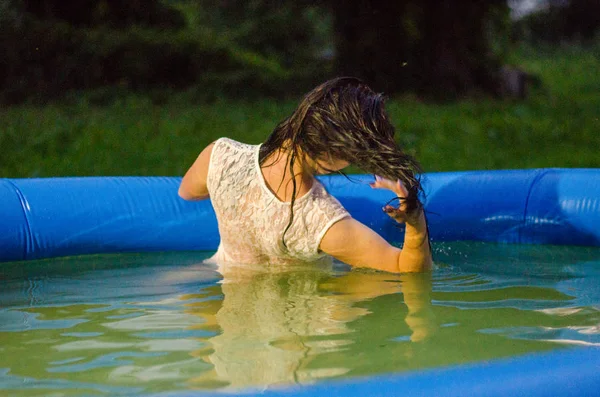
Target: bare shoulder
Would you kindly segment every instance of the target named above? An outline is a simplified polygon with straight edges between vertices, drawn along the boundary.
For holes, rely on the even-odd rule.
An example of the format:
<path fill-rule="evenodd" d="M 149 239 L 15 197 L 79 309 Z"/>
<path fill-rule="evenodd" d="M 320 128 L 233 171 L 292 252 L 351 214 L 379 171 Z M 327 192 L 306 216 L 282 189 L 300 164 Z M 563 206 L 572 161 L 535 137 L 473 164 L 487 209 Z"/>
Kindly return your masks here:
<path fill-rule="evenodd" d="M 199 158 L 203 158 L 205 161 L 209 161 L 214 147 L 217 141 L 213 141 L 203 149 L 199 156 Z"/>
<path fill-rule="evenodd" d="M 205 147 L 183 177 L 179 189 L 179 196 L 186 200 L 198 200 L 206 198 L 209 196 L 207 185 L 208 172 L 213 149 L 215 145 L 216 140 Z"/>
<path fill-rule="evenodd" d="M 206 146 L 202 151 L 190 169 L 194 168 L 197 173 L 199 173 L 205 180 L 207 176 L 213 150 L 217 141 L 213 141 L 213 142 Z"/>

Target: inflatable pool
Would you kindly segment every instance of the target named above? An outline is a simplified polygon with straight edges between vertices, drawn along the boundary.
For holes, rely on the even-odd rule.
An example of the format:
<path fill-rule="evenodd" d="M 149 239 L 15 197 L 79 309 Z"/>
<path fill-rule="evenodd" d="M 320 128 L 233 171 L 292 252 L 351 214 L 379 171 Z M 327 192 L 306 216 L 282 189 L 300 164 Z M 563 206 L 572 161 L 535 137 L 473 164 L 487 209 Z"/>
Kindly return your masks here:
<path fill-rule="evenodd" d="M 209 202 L 185 202 L 177 196 L 178 177 L 90 177 L 83 178 L 0 179 L 0 261 L 23 261 L 22 266 L 35 259 L 102 253 L 168 251 L 215 251 L 219 241 L 216 221 Z M 527 170 L 432 173 L 424 176 L 425 200 L 432 242 L 477 241 L 496 243 L 600 246 L 600 169 L 537 169 Z M 313 386 L 264 392 L 260 394 L 295 396 L 397 395 L 404 392 L 413 395 L 596 395 L 600 389 L 600 349 L 593 347 L 516 357 L 452 367 L 340 382 L 321 383 Z M 369 176 L 353 176 L 348 180 L 340 176 L 322 177 L 324 184 L 358 220 L 369 225 L 391 241 L 401 241 L 399 228 L 377 209 L 391 197 L 389 192 L 371 190 L 368 185 Z M 178 392 L 170 395 L 195 395 L 191 392 Z"/>

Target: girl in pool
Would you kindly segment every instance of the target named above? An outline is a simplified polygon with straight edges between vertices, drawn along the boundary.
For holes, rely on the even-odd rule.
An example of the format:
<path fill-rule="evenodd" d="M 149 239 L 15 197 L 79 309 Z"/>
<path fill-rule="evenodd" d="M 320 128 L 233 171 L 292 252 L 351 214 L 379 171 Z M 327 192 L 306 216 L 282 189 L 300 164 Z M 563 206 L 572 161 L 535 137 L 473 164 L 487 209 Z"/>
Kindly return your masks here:
<path fill-rule="evenodd" d="M 399 149 L 394 139 L 394 128 L 385 112 L 383 96 L 374 92 L 357 78 L 343 77 L 325 82 L 308 93 L 290 116 L 279 124 L 263 144 L 255 146 L 224 138 L 219 139 L 205 148 L 183 178 L 179 190 L 179 195 L 186 200 L 210 199 L 217 217 L 221 241 L 213 260 L 220 264 L 265 264 L 315 262 L 329 255 L 352 266 L 372 268 L 392 272 L 416 272 L 430 270 L 432 261 L 425 216 L 418 197 L 421 187 L 417 174 L 420 169 L 418 163 Z M 353 218 L 334 197 L 327 192 L 314 175 L 338 172 L 351 164 L 377 176 L 370 186 L 376 189 L 389 189 L 395 193 L 401 204 L 397 207 L 387 205 L 382 209 L 397 222 L 406 224 L 403 249 L 392 246 L 373 230 Z"/>

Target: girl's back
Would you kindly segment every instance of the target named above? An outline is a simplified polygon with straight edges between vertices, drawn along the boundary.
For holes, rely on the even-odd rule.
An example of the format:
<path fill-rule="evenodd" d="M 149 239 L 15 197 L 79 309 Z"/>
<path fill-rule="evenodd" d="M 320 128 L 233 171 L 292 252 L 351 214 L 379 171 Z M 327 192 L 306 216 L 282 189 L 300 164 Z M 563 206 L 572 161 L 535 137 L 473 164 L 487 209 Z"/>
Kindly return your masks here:
<path fill-rule="evenodd" d="M 337 200 L 327 193 L 325 189 L 318 181 L 314 180 L 310 189 L 303 196 L 296 198 L 294 205 L 294 220 L 282 239 L 290 219 L 290 203 L 281 201 L 268 187 L 262 174 L 258 158 L 259 146 L 243 144 L 226 138 L 221 138 L 213 145 L 207 180 L 207 186 L 218 221 L 221 240 L 219 248 L 214 258 L 219 263 L 242 263 L 247 264 L 278 263 L 319 260 L 325 255 L 317 250 L 325 232 L 332 224 L 350 215 Z"/>

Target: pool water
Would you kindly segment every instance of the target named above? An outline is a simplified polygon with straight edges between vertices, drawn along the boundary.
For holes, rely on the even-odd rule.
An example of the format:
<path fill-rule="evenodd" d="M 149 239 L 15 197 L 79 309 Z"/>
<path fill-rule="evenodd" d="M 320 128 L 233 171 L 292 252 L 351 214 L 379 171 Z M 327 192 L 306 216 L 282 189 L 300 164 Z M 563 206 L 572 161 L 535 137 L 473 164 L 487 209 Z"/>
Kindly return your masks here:
<path fill-rule="evenodd" d="M 477 243 L 450 243 L 434 245 L 436 268 L 432 274 L 398 275 L 351 269 L 336 263 L 331 269 L 303 267 L 265 272 L 250 270 L 224 276 L 201 261 L 210 253 L 175 253 L 107 255 L 0 264 L 0 395 L 23 396 L 129 395 L 188 390 L 218 390 L 255 389 L 414 370 L 472 362 L 573 346 L 600 346 L 600 249 L 581 247 L 518 246 Z"/>

